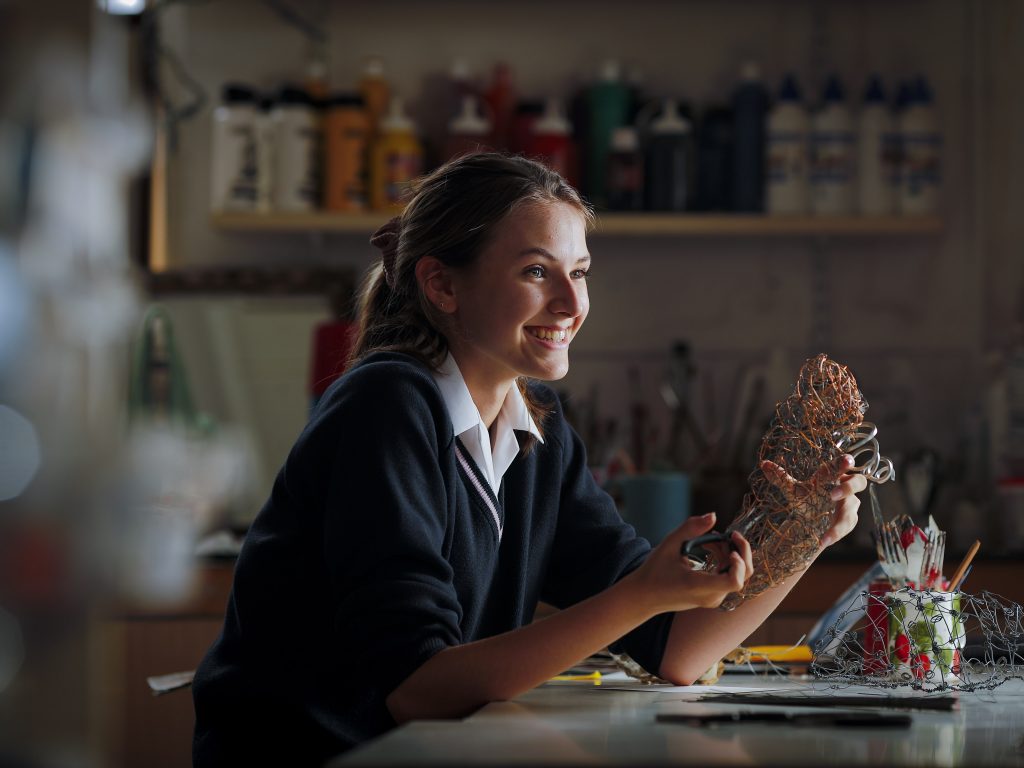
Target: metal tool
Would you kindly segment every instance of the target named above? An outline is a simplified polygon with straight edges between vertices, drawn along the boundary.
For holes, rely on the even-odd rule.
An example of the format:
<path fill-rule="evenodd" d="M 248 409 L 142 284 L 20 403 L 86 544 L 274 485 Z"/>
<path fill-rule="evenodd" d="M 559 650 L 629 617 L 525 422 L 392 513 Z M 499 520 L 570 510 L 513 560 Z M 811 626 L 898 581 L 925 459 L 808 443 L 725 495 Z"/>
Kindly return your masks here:
<path fill-rule="evenodd" d="M 869 498 L 876 526 L 875 536 L 879 562 L 893 587 L 897 588 L 906 583 L 908 562 L 906 552 L 902 545 L 900 538 L 900 533 L 894 522 L 887 523 L 881 522 L 881 515 L 874 484 L 869 483 L 868 490 Z"/>
<path fill-rule="evenodd" d="M 878 442 L 876 438 L 878 431 L 877 426 L 871 422 L 863 421 L 852 434 L 837 435 L 836 447 L 844 453 L 850 454 L 854 458 L 855 466 L 849 471 L 863 474 L 868 481 L 875 484 L 881 484 L 895 478 L 895 470 L 891 460 L 887 457 L 881 456 Z M 868 458 L 862 463 L 858 463 L 859 459 L 864 456 Z"/>
<path fill-rule="evenodd" d="M 696 550 L 703 549 L 706 544 L 717 543 L 725 543 L 729 545 L 731 551 L 737 551 L 737 548 L 729 533 L 717 532 L 711 532 L 687 541 L 683 543 L 680 551 L 681 555 L 688 557 L 692 559 L 701 561 L 706 560 L 697 554 Z M 721 573 L 729 569 L 726 567 Z"/>
<path fill-rule="evenodd" d="M 683 724 L 698 727 L 712 727 L 751 723 L 783 723 L 798 726 L 884 728 L 908 728 L 912 723 L 912 716 L 904 714 L 885 714 L 866 712 L 816 713 L 798 713 L 771 711 L 739 711 L 711 714 L 661 713 L 656 715 L 656 722 Z"/>

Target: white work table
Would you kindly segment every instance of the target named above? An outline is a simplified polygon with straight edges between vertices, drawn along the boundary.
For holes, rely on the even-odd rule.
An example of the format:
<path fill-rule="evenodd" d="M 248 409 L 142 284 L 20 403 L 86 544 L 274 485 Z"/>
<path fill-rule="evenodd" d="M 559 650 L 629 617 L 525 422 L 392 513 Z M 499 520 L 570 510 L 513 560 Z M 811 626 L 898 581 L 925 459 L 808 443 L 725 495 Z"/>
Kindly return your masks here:
<path fill-rule="evenodd" d="M 778 695 L 808 694 L 873 695 L 916 693 L 868 688 L 830 688 L 819 681 L 793 680 L 776 676 L 727 675 L 712 689 L 697 687 L 667 690 L 615 689 L 620 683 L 610 681 L 598 686 L 588 682 L 548 683 L 511 701 L 490 704 L 462 721 L 413 721 L 330 762 L 331 768 L 350 766 L 443 765 L 813 765 L 1024 766 L 1024 682 L 1015 679 L 994 690 L 958 694 L 959 706 L 953 712 L 870 707 L 872 713 L 912 715 L 910 728 L 857 727 L 745 722 L 699 727 L 687 724 L 655 722 L 661 713 L 708 714 L 734 712 L 834 713 L 859 711 L 849 707 L 811 707 L 726 704 L 696 700 L 705 694 L 731 688 L 741 691 L 759 687 Z"/>

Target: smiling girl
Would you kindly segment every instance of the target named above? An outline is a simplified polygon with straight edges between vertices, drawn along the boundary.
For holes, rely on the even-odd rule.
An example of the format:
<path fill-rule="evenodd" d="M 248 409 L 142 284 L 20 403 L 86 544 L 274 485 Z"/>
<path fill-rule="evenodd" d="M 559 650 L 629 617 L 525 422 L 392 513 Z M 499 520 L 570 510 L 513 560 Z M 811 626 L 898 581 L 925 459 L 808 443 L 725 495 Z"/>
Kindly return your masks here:
<path fill-rule="evenodd" d="M 350 370 L 329 388 L 291 452 L 248 535 L 238 562 L 223 630 L 195 675 L 195 764 L 314 764 L 410 719 L 465 716 L 485 703 L 515 697 L 608 645 L 629 655 L 645 669 L 677 683 L 689 683 L 754 630 L 791 588 L 794 578 L 727 613 L 712 610 L 751 576 L 750 545 L 736 533 L 722 573 L 693 571 L 679 547 L 714 527 L 714 514 L 688 520 L 654 549 L 619 518 L 612 499 L 592 480 L 580 439 L 566 423 L 553 390 L 537 382 L 561 379 L 569 369 L 568 351 L 589 312 L 587 231 L 593 213 L 562 178 L 538 163 L 518 157 L 482 154 L 455 159 L 423 180 L 403 213 L 373 236 L 382 258 L 369 275 L 361 296 L 360 330 Z M 821 469 L 835 482 L 836 522 L 825 539 L 833 542 L 853 528 L 863 479 L 844 463 Z M 533 622 L 538 600 L 562 610 Z"/>

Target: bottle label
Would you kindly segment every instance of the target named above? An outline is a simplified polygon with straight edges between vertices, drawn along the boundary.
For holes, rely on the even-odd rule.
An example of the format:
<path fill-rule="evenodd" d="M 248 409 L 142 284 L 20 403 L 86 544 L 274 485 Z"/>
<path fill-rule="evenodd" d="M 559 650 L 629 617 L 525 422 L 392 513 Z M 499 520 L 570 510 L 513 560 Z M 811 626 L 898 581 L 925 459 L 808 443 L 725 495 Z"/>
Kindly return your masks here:
<path fill-rule="evenodd" d="M 885 183 L 895 187 L 899 184 L 900 176 L 901 152 L 900 137 L 898 133 L 888 132 L 882 135 L 880 148 L 883 179 Z"/>
<path fill-rule="evenodd" d="M 811 158 L 810 179 L 813 185 L 851 185 L 854 177 L 854 158 L 855 138 L 852 132 L 842 131 L 834 132 L 815 132 L 811 134 L 810 150 Z"/>
<path fill-rule="evenodd" d="M 405 196 L 413 181 L 421 172 L 421 159 L 419 153 L 405 152 L 389 152 L 385 158 L 385 199 L 388 204 L 400 204 L 405 201 Z"/>
<path fill-rule="evenodd" d="M 319 170 L 321 166 L 320 159 L 319 134 L 314 128 L 302 128 L 297 131 L 298 139 L 305 143 L 306 164 L 295 193 L 299 199 L 311 206 L 315 206 L 317 202 L 320 177 Z"/>
<path fill-rule="evenodd" d="M 231 138 L 237 152 L 235 165 L 226 192 L 225 206 L 234 209 L 251 209 L 255 205 L 258 193 L 259 173 L 256 133 L 252 126 L 235 126 L 231 132 Z"/>
<path fill-rule="evenodd" d="M 937 133 L 907 133 L 902 136 L 901 180 L 904 194 L 911 197 L 926 195 L 937 189 L 941 181 L 941 164 L 940 160 L 941 138 Z"/>
<path fill-rule="evenodd" d="M 790 131 L 769 133 L 766 140 L 767 145 L 766 156 L 766 170 L 768 184 L 783 184 L 794 179 L 804 179 L 807 173 L 806 142 L 806 134 Z"/>

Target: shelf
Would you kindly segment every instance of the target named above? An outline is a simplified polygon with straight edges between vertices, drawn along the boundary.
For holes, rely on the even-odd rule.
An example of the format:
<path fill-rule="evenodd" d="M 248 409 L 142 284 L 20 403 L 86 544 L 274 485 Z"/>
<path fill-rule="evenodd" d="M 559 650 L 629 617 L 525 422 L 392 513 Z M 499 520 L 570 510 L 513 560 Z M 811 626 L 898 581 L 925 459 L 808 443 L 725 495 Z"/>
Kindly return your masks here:
<path fill-rule="evenodd" d="M 773 216 L 742 214 L 685 214 L 644 212 L 640 213 L 606 213 L 599 216 L 594 235 L 650 236 L 662 235 L 712 237 L 787 236 L 791 237 L 824 236 L 854 237 L 865 236 L 935 235 L 942 232 L 942 219 L 937 216 L 898 217 L 820 216 Z M 391 217 L 385 213 L 358 214 L 325 212 L 291 213 L 255 213 L 233 212 L 213 214 L 211 220 L 213 226 L 221 230 L 237 232 L 313 232 L 370 234 Z"/>
<path fill-rule="evenodd" d="M 610 235 L 640 235 L 721 236 L 729 237 L 746 236 L 876 236 L 939 234 L 943 229 L 940 217 L 902 217 L 818 216 L 772 216 L 748 214 L 717 214 L 607 213 L 599 217 L 596 233 Z"/>

